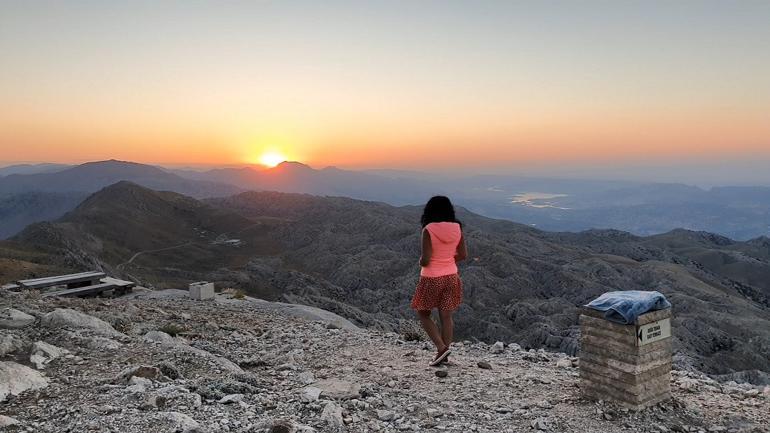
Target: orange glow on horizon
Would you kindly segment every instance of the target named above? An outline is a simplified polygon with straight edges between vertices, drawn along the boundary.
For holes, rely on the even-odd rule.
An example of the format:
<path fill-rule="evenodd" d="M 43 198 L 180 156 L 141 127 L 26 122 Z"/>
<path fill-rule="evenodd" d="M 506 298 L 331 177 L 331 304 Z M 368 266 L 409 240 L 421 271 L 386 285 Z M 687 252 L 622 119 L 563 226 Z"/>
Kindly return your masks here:
<path fill-rule="evenodd" d="M 259 158 L 259 163 L 267 167 L 271 168 L 276 166 L 285 161 L 286 161 L 286 157 L 285 157 L 279 153 L 273 152 L 269 152 L 262 154 Z"/>

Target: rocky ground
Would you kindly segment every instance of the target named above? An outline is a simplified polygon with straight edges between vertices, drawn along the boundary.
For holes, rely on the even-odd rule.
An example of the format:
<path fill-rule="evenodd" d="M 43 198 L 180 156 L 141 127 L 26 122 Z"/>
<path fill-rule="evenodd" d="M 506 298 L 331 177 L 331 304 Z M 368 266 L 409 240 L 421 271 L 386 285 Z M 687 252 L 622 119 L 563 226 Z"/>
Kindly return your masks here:
<path fill-rule="evenodd" d="M 415 335 L 360 330 L 339 316 L 222 293 L 209 302 L 185 299 L 183 292 L 171 291 L 164 293 L 145 293 L 122 299 L 41 299 L 32 294 L 0 293 L 0 430 L 37 432 L 375 432 L 414 431 L 477 432 L 770 432 L 770 389 L 734 383 L 720 384 L 696 372 L 673 371 L 672 381 L 673 400 L 641 412 L 630 412 L 608 403 L 585 401 L 580 395 L 577 358 L 540 351 L 525 351 L 515 344 L 457 343 L 449 365 L 436 369 L 426 365 L 432 354 L 428 343 L 408 340 Z"/>

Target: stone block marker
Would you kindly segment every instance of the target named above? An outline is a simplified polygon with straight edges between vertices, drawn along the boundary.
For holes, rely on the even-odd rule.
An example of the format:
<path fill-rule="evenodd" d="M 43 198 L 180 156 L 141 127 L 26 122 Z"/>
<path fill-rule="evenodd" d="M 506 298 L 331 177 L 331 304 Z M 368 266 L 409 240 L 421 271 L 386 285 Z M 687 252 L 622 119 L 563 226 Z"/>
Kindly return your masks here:
<path fill-rule="evenodd" d="M 197 300 L 202 300 L 213 299 L 215 296 L 214 283 L 204 281 L 196 282 L 189 285 L 189 294 L 192 299 Z"/>
<path fill-rule="evenodd" d="M 625 325 L 605 320 L 602 312 L 588 308 L 584 308 L 580 317 L 580 327 L 581 333 L 579 353 L 580 360 L 579 371 L 582 393 L 587 399 L 613 401 L 632 410 L 641 410 L 671 398 L 670 389 L 670 381 L 672 361 L 671 309 L 652 311 L 639 316 L 634 324 Z"/>

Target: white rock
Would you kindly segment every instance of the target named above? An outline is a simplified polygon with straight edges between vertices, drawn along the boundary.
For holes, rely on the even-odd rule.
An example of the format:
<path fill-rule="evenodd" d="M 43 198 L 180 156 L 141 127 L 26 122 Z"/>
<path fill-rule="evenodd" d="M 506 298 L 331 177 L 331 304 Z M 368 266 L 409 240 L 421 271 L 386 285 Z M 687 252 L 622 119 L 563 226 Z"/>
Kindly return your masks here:
<path fill-rule="evenodd" d="M 241 402 L 245 399 L 243 394 L 231 394 L 225 396 L 219 400 L 220 405 L 221 404 L 228 404 Z"/>
<path fill-rule="evenodd" d="M 396 417 L 394 412 L 393 411 L 385 410 L 377 410 L 376 412 L 379 420 L 387 422 L 392 421 Z"/>
<path fill-rule="evenodd" d="M 62 328 L 81 329 L 86 329 L 98 334 L 114 337 L 124 337 L 124 334 L 117 331 L 108 323 L 98 318 L 70 309 L 57 309 L 52 312 L 45 314 L 41 319 L 41 325 L 50 328 L 58 329 Z"/>
<path fill-rule="evenodd" d="M 0 335 L 0 357 L 3 357 L 9 354 L 22 349 L 24 347 L 24 343 L 22 340 L 11 334 Z"/>
<path fill-rule="evenodd" d="M 561 358 L 556 361 L 556 366 L 560 368 L 570 368 L 572 367 L 572 363 L 571 359 L 567 358 Z"/>
<path fill-rule="evenodd" d="M 25 391 L 42 389 L 48 385 L 48 380 L 38 372 L 26 366 L 13 362 L 0 362 L 0 402 L 4 401 L 9 395 L 18 395 Z"/>
<path fill-rule="evenodd" d="M 201 357 L 210 359 L 217 363 L 223 369 L 233 372 L 242 373 L 243 371 L 239 366 L 228 359 L 224 357 L 218 356 L 204 350 L 190 346 L 182 340 L 171 336 L 169 334 L 159 331 L 149 331 L 143 337 L 144 342 L 160 344 L 163 348 L 175 349 L 181 352 L 191 353 Z"/>
<path fill-rule="evenodd" d="M 35 317 L 18 310 L 11 308 L 5 308 L 0 311 L 0 328 L 9 329 L 19 329 L 27 326 L 35 322 Z"/>
<path fill-rule="evenodd" d="M 315 384 L 316 387 L 321 389 L 321 395 L 322 395 L 331 399 L 346 400 L 360 397 L 360 385 L 356 383 L 333 379 L 320 381 Z"/>
<path fill-rule="evenodd" d="M 532 428 L 540 431 L 544 431 L 548 429 L 548 425 L 545 419 L 536 419 L 531 422 L 531 426 Z"/>
<path fill-rule="evenodd" d="M 68 350 L 46 343 L 42 341 L 35 342 L 31 348 L 30 361 L 35 365 L 37 369 L 43 369 L 47 364 L 56 359 L 70 353 Z"/>
<path fill-rule="evenodd" d="M 0 429 L 3 429 L 7 427 L 19 425 L 20 423 L 19 421 L 13 418 L 4 415 L 0 415 Z"/>
<path fill-rule="evenodd" d="M 757 389 L 752 389 L 748 390 L 743 394 L 747 397 L 755 397 L 759 395 L 760 391 Z"/>
<path fill-rule="evenodd" d="M 508 345 L 508 349 L 513 352 L 517 352 L 522 350 L 522 348 L 519 344 L 513 343 L 512 343 Z"/>
<path fill-rule="evenodd" d="M 129 385 L 140 385 L 146 387 L 151 387 L 153 382 L 149 379 L 143 377 L 135 376 L 131 376 L 128 382 Z"/>
<path fill-rule="evenodd" d="M 182 343 L 174 337 L 164 332 L 160 331 L 149 331 L 143 336 L 143 340 L 147 342 L 163 344 L 175 344 Z"/>
<path fill-rule="evenodd" d="M 342 415 L 342 408 L 334 402 L 329 402 L 325 406 L 321 415 L 321 420 L 326 422 L 332 427 L 336 428 L 340 428 L 344 426 L 344 421 Z"/>
<path fill-rule="evenodd" d="M 505 346 L 503 342 L 498 341 L 491 346 L 491 352 L 495 354 L 499 354 L 504 352 L 505 348 Z"/>
<path fill-rule="evenodd" d="M 135 377 L 151 380 L 160 380 L 163 376 L 159 368 L 153 366 L 141 365 L 130 367 L 120 372 L 112 382 L 120 384 L 122 383 L 127 384 L 131 383 L 134 384 L 145 384 L 142 382 L 130 382 Z"/>
<path fill-rule="evenodd" d="M 314 374 L 311 372 L 307 371 L 301 373 L 297 376 L 300 383 L 307 385 L 314 383 L 316 379 L 315 378 Z"/>
<path fill-rule="evenodd" d="M 301 397 L 301 401 L 308 403 L 314 402 L 319 400 L 322 389 L 315 387 L 308 387 L 303 390 Z"/>
<path fill-rule="evenodd" d="M 201 431 L 200 428 L 200 424 L 192 418 L 187 415 L 177 412 L 159 412 L 160 418 L 170 424 L 173 432 L 190 433 Z"/>

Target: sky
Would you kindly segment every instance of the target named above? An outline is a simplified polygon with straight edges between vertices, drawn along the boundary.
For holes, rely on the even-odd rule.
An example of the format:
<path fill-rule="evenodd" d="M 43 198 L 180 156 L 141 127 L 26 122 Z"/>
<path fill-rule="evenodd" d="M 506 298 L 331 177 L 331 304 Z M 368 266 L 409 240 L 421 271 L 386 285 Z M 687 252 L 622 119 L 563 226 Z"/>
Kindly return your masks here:
<path fill-rule="evenodd" d="M 186 165 L 257 163 L 266 152 L 317 166 L 484 171 L 617 172 L 622 178 L 622 167 L 673 166 L 723 167 L 726 177 L 745 175 L 745 165 L 770 167 L 770 1 L 587 1 L 243 1 L 4 1 L 0 1 L 0 162 L 77 162 L 113 158 L 151 163 Z"/>

